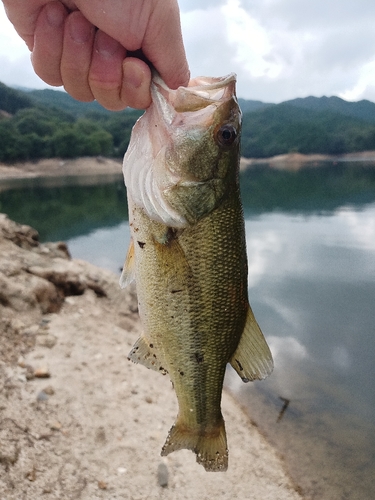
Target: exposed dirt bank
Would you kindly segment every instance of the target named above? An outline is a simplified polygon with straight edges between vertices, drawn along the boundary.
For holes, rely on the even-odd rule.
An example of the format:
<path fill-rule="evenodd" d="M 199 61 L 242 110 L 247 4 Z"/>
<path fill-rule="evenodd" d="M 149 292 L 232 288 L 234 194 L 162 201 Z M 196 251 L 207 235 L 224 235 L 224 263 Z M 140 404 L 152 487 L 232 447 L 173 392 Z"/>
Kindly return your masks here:
<path fill-rule="evenodd" d="M 196 463 L 194 454 L 185 450 L 174 453 L 165 459 L 160 458 L 160 450 L 178 411 L 169 379 L 127 361 L 127 354 L 140 333 L 135 290 L 120 291 L 116 275 L 82 261 L 71 259 L 64 243 L 39 244 L 36 230 L 16 224 L 0 213 L 0 496 L 1 500 L 148 499 L 196 499 L 297 500 L 301 498 L 285 471 L 282 461 L 230 395 L 224 392 L 223 411 L 227 426 L 230 460 L 229 470 L 225 473 L 208 473 Z"/>
<path fill-rule="evenodd" d="M 0 163 L 0 181 L 25 178 L 84 176 L 92 177 L 94 183 L 97 181 L 98 176 L 120 175 L 122 166 L 121 161 L 108 158 L 98 157 L 94 158 L 90 157 L 84 157 L 71 160 L 64 160 L 56 158 L 46 159 L 33 162 L 27 162 L 17 163 L 10 165 Z M 330 161 L 364 161 L 375 162 L 375 151 L 367 151 L 358 153 L 351 153 L 339 156 L 319 155 L 320 154 L 309 155 L 305 155 L 298 153 L 292 153 L 264 159 L 254 158 L 241 158 L 241 171 L 254 166 L 254 165 L 267 164 L 274 168 L 279 169 L 297 170 L 304 167 L 313 165 L 318 166 L 319 162 Z"/>
<path fill-rule="evenodd" d="M 375 151 L 364 151 L 366 152 L 350 153 L 338 156 L 315 154 L 307 155 L 296 153 L 285 154 L 263 159 L 255 158 L 242 158 L 240 167 L 242 171 L 255 166 L 267 164 L 273 168 L 281 170 L 299 170 L 308 167 L 317 167 L 328 161 L 334 162 L 351 161 L 356 161 L 361 162 L 365 161 L 373 163 L 375 167 Z"/>

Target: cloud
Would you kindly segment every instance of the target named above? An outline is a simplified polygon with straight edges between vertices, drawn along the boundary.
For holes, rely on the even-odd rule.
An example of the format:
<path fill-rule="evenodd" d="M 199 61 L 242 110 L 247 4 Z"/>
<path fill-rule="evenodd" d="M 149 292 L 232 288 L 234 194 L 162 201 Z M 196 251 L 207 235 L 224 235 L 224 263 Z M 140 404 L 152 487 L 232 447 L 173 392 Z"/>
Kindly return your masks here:
<path fill-rule="evenodd" d="M 375 59 L 375 3 L 371 0 L 361 0 L 355 3 L 350 0 L 325 2 L 327 0 L 265 0 L 261 2 L 253 0 L 191 1 L 180 1 L 182 12 L 181 16 L 187 51 L 193 75 L 209 69 L 215 75 L 235 71 L 238 75 L 238 94 L 244 97 L 275 102 L 310 95 L 338 95 L 355 100 L 374 96 L 375 69 L 372 63 Z"/>
<path fill-rule="evenodd" d="M 183 12 L 187 12 L 197 10 L 205 10 L 208 8 L 216 7 L 222 5 L 226 4 L 226 0 L 179 0 L 178 5 L 179 3 L 180 11 Z"/>
<path fill-rule="evenodd" d="M 0 81 L 8 85 L 14 85 L 33 88 L 42 88 L 48 86 L 34 73 L 30 58 L 30 54 L 24 42 L 16 33 L 12 25 L 8 20 L 3 9 L 0 8 L 0 24 L 2 28 L 0 34 Z"/>
<path fill-rule="evenodd" d="M 200 0 L 179 0 L 184 40 L 192 75 L 220 76 L 235 71 L 238 76 L 238 95 L 250 99 L 257 99 L 269 102 L 279 102 L 297 97 L 329 95 L 336 95 L 351 100 L 366 98 L 375 101 L 375 0 L 314 0 Z M 6 17 L 1 4 L 0 11 L 0 21 L 2 28 L 0 35 L 0 80 L 10 84 L 38 87 L 46 86 L 33 73 L 26 47 L 16 34 Z"/>
<path fill-rule="evenodd" d="M 0 81 L 10 86 L 15 86 L 29 88 L 44 88 L 48 87 L 34 72 L 30 59 L 30 55 L 28 53 L 15 59 L 10 59 L 9 57 L 0 54 Z"/>

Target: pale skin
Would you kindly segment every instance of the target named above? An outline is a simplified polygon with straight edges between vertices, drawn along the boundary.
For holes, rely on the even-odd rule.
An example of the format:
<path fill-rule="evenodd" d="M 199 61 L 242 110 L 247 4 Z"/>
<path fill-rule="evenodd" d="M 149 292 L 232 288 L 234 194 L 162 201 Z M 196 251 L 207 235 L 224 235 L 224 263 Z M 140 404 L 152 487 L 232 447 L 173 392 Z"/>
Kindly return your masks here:
<path fill-rule="evenodd" d="M 42 80 L 53 86 L 64 86 L 65 90 L 74 98 L 83 101 L 91 101 L 95 99 L 105 107 L 114 111 L 123 109 L 128 106 L 140 109 L 146 109 L 151 103 L 150 89 L 151 75 L 150 64 L 156 68 L 168 86 L 172 89 L 189 83 L 189 71 L 182 39 L 178 5 L 176 0 L 2 0 L 8 17 L 30 50 L 34 70 Z M 141 58 L 137 57 L 134 51 L 141 51 Z"/>

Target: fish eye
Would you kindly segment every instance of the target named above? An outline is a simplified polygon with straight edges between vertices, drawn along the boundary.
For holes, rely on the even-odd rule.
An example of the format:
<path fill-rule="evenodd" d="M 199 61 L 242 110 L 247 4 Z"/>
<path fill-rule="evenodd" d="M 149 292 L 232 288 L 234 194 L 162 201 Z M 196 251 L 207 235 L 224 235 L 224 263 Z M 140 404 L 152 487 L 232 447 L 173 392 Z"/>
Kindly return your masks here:
<path fill-rule="evenodd" d="M 231 146 L 237 137 L 237 132 L 234 126 L 230 124 L 226 124 L 222 126 L 221 126 L 219 130 L 217 131 L 216 136 L 217 139 L 220 144 L 224 146 Z"/>

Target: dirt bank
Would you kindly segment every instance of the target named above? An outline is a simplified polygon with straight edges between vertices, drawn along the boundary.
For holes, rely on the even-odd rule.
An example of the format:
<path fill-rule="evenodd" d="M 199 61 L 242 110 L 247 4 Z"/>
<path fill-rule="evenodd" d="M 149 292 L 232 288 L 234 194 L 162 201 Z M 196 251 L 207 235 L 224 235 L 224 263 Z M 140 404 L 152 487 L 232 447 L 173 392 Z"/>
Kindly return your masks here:
<path fill-rule="evenodd" d="M 335 156 L 331 155 L 313 154 L 306 155 L 299 153 L 292 153 L 274 156 L 275 157 L 261 159 L 257 158 L 241 158 L 240 170 L 243 171 L 255 166 L 264 165 L 266 164 L 277 170 L 289 170 L 294 171 L 309 167 L 317 167 L 323 165 L 323 162 L 344 162 L 342 161 L 371 162 L 375 165 L 375 151 L 365 151 L 363 152 L 351 153 Z"/>
<path fill-rule="evenodd" d="M 127 360 L 127 354 L 140 333 L 135 290 L 121 291 L 118 286 L 118 276 L 82 261 L 70 259 L 65 243 L 39 244 L 37 232 L 26 226 L 20 226 L 0 214 L 0 496 L 1 500 L 146 499 L 198 499 L 295 500 L 300 498 L 286 472 L 283 463 L 232 398 L 224 392 L 223 411 L 227 425 L 230 459 L 229 470 L 225 473 L 208 473 L 196 463 L 194 454 L 185 450 L 174 453 L 165 459 L 160 458 L 160 451 L 177 411 L 176 401 L 169 380 Z"/>
<path fill-rule="evenodd" d="M 0 182 L 13 179 L 48 177 L 86 176 L 96 178 L 99 176 L 121 174 L 122 165 L 121 160 L 99 157 L 85 157 L 71 160 L 64 160 L 57 158 L 45 159 L 33 162 L 26 162 L 16 163 L 11 165 L 0 163 Z M 367 152 L 351 153 L 339 156 L 333 156 L 316 154 L 310 155 L 305 155 L 298 153 L 292 153 L 263 159 L 255 158 L 241 158 L 241 170 L 245 170 L 255 165 L 268 164 L 273 168 L 280 169 L 297 170 L 304 167 L 313 165 L 317 166 L 325 161 L 364 161 L 375 162 L 375 151 L 365 151 Z"/>

